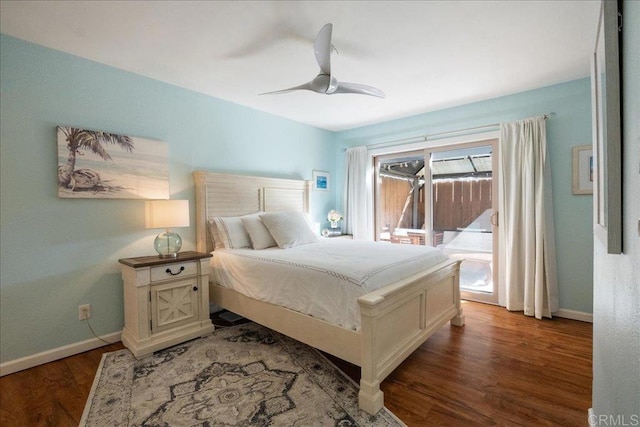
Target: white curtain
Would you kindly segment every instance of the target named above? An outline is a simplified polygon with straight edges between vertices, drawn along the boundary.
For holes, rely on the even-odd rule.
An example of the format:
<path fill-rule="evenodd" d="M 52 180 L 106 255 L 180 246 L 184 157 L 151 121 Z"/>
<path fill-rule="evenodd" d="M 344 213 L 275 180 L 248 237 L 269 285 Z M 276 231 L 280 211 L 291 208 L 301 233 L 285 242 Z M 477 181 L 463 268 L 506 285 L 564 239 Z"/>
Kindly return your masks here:
<path fill-rule="evenodd" d="M 551 317 L 551 313 L 558 311 L 558 294 L 552 202 L 551 178 L 546 140 L 546 125 L 544 117 L 538 117 L 511 123 L 501 124 L 501 160 L 502 204 L 501 208 L 503 225 L 502 242 L 504 253 L 504 276 L 506 296 L 506 306 L 507 310 L 522 311 L 526 315 L 538 318 Z"/>
<path fill-rule="evenodd" d="M 365 146 L 360 146 L 347 149 L 346 154 L 344 188 L 343 212 L 344 216 L 344 225 L 346 229 L 346 233 L 353 235 L 354 240 L 369 240 L 373 239 L 372 226 L 371 168 L 370 161 L 370 157 Z"/>

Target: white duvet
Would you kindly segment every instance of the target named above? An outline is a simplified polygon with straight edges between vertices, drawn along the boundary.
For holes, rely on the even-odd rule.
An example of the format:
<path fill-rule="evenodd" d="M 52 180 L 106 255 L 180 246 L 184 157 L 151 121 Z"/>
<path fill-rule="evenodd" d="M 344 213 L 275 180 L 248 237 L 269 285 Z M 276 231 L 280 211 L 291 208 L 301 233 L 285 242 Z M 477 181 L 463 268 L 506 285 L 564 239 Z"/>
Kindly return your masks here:
<path fill-rule="evenodd" d="M 287 249 L 273 248 L 261 250 L 245 249 L 215 250 L 211 259 L 211 278 L 221 286 L 227 287 L 255 299 L 283 306 L 293 310 L 313 316 L 349 329 L 358 330 L 360 326 L 360 318 L 357 297 L 403 279 L 446 260 L 446 256 L 438 249 L 426 246 L 406 245 L 336 239 L 322 239 L 317 243 L 302 245 Z"/>

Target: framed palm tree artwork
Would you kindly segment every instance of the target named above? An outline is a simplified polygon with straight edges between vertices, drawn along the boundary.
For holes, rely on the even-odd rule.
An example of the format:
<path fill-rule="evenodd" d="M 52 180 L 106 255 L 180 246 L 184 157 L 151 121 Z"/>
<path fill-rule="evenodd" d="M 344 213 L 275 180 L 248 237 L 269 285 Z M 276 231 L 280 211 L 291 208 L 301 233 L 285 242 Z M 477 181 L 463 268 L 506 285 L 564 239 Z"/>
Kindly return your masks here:
<path fill-rule="evenodd" d="M 125 199 L 169 199 L 168 154 L 168 144 L 160 141 L 73 127 L 57 126 L 58 159 L 58 196 L 62 198 L 102 198 Z"/>

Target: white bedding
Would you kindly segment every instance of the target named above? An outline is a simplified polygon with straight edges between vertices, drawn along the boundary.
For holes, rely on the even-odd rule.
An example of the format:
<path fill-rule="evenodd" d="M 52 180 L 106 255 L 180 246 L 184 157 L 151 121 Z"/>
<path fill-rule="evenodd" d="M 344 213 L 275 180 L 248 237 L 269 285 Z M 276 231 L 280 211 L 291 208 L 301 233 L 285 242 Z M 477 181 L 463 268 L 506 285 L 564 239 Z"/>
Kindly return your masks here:
<path fill-rule="evenodd" d="M 403 279 L 446 260 L 446 256 L 439 250 L 428 246 L 406 245 L 392 245 L 387 243 L 356 241 L 337 239 L 322 239 L 318 242 L 286 249 L 272 248 L 262 250 L 244 249 L 219 249 L 213 252 L 211 260 L 212 279 L 219 285 L 230 288 L 252 298 L 278 305 L 322 319 L 348 329 L 359 330 L 360 318 L 357 297 Z"/>

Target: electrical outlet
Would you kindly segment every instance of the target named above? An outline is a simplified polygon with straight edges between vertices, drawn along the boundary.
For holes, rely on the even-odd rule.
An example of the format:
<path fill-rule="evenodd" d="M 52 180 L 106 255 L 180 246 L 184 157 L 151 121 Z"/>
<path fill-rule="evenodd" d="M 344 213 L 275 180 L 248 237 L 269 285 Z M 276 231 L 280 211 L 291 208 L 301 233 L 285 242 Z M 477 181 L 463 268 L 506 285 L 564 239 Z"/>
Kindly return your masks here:
<path fill-rule="evenodd" d="M 85 320 L 91 318 L 91 305 L 89 304 L 83 304 L 85 305 L 80 305 L 78 308 L 78 319 L 81 320 Z"/>

